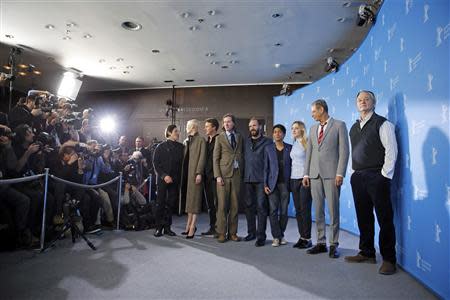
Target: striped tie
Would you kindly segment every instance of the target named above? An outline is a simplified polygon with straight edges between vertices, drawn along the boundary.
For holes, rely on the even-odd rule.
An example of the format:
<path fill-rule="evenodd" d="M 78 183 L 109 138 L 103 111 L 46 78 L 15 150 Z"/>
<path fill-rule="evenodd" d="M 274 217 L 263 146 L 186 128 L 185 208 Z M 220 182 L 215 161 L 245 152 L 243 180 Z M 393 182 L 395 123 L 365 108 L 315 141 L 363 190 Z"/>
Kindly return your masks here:
<path fill-rule="evenodd" d="M 328 123 L 326 122 L 322 125 L 321 123 L 320 126 L 320 130 L 318 138 L 318 144 L 322 144 L 321 143 L 323 139 L 324 131 L 324 126 Z"/>

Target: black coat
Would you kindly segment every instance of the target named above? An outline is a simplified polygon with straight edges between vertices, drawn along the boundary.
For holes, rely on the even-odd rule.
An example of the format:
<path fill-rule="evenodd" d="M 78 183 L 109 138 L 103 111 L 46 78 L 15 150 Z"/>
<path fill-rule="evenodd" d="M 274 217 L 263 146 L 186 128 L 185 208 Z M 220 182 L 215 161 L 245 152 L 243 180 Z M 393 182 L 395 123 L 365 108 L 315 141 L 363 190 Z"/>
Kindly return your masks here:
<path fill-rule="evenodd" d="M 181 171 L 182 167 L 184 146 L 180 143 L 169 140 L 166 140 L 158 145 L 155 150 L 153 157 L 153 165 L 157 175 L 160 180 L 163 180 L 165 176 L 170 176 L 175 183 L 180 183 L 181 175 Z"/>
<path fill-rule="evenodd" d="M 27 106 L 23 105 L 19 105 L 15 107 L 14 107 L 9 114 L 9 118 L 10 128 L 13 129 L 17 127 L 18 125 L 22 124 L 26 124 L 30 126 L 31 128 L 33 125 L 33 121 L 34 117 L 31 113 L 31 111 Z"/>

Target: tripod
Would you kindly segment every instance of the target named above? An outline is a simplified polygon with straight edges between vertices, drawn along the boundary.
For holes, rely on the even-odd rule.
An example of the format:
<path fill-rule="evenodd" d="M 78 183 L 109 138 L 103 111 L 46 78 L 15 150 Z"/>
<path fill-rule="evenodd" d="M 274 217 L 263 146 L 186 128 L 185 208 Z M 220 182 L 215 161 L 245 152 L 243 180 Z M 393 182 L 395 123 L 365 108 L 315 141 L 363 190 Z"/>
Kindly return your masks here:
<path fill-rule="evenodd" d="M 67 220 L 64 224 L 62 230 L 55 239 L 52 240 L 45 248 L 40 251 L 43 252 L 55 245 L 57 241 L 62 239 L 67 231 L 70 230 L 72 239 L 72 243 L 76 243 L 76 237 L 79 236 L 84 239 L 84 240 L 91 249 L 95 251 L 96 249 L 90 240 L 83 234 L 79 228 L 76 223 L 82 219 L 77 215 L 78 205 L 79 201 L 74 199 L 67 202 L 66 203 L 68 207 L 67 212 L 68 210 L 68 216 Z"/>

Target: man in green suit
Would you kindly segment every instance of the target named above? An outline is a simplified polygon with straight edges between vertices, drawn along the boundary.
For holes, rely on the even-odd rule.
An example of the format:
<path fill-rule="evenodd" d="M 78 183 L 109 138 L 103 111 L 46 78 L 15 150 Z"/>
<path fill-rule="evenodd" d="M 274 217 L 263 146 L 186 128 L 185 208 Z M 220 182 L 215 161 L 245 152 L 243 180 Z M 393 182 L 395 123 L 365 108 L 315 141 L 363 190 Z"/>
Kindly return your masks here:
<path fill-rule="evenodd" d="M 223 116 L 223 126 L 224 132 L 218 135 L 216 139 L 213 155 L 213 166 L 214 176 L 217 182 L 217 197 L 218 199 L 216 228 L 218 236 L 218 242 L 222 243 L 226 241 L 226 233 L 228 233 L 228 239 L 235 241 L 241 240 L 237 235 L 239 198 L 243 172 L 244 163 L 243 158 L 244 153 L 243 148 L 243 137 L 235 131 L 235 117 L 229 113 Z"/>

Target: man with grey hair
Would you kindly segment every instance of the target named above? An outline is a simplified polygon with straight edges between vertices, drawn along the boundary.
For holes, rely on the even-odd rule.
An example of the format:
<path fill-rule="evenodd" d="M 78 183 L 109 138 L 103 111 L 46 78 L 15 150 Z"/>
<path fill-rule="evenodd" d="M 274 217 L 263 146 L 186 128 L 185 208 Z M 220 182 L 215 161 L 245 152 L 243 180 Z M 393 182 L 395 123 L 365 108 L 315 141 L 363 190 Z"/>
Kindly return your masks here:
<path fill-rule="evenodd" d="M 390 184 L 393 177 L 398 152 L 394 125 L 374 112 L 376 101 L 374 94 L 369 91 L 361 91 L 357 94 L 356 103 L 360 117 L 351 128 L 350 133 L 352 148 L 352 168 L 354 172 L 351 177 L 351 183 L 360 234 L 359 254 L 345 257 L 346 262 L 363 263 L 361 262 L 376 263 L 374 243 L 374 209 L 380 226 L 379 241 L 379 247 L 383 260 L 379 273 L 385 275 L 390 275 L 396 273 L 395 229 L 393 221 L 393 212 L 390 197 Z"/>
<path fill-rule="evenodd" d="M 303 185 L 307 187 L 311 185 L 311 192 L 315 208 L 316 224 L 318 233 L 317 244 L 306 252 L 309 254 L 315 254 L 327 252 L 326 242 L 325 211 L 324 205 L 326 197 L 329 210 L 331 225 L 330 245 L 329 254 L 329 258 L 339 258 L 339 252 L 337 251 L 338 243 L 340 222 L 339 205 L 340 190 L 346 171 L 349 155 L 349 150 L 347 130 L 345 122 L 331 118 L 328 114 L 328 106 L 325 100 L 320 99 L 313 102 L 311 106 L 312 115 L 313 119 L 320 123 L 311 127 L 307 146 Z"/>

